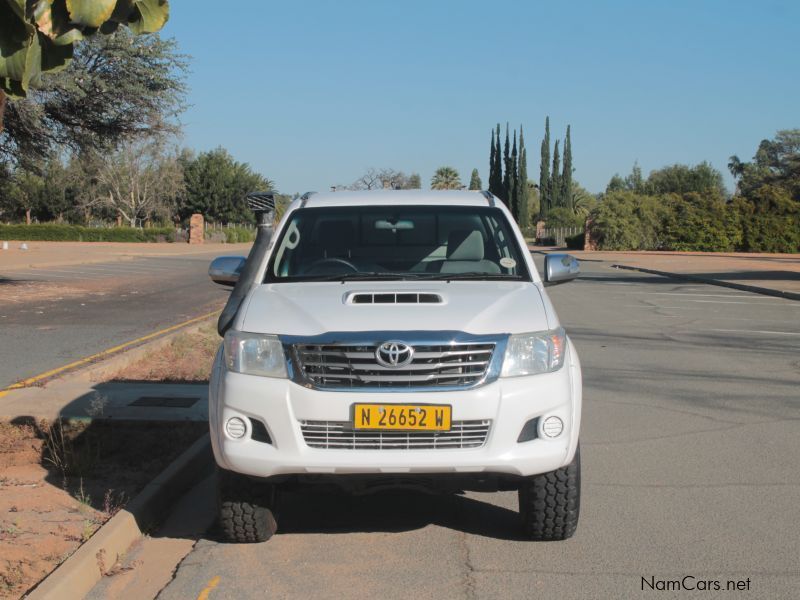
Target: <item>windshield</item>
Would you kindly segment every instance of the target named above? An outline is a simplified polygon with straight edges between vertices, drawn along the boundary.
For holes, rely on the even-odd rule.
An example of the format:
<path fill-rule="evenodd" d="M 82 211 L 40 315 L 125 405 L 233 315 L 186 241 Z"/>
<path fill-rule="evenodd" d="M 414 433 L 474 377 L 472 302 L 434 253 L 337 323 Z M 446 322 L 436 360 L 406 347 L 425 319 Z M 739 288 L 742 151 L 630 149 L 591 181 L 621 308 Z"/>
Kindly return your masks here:
<path fill-rule="evenodd" d="M 401 279 L 497 279 L 530 280 L 516 240 L 504 215 L 499 209 L 490 207 L 438 206 L 364 206 L 299 209 L 292 213 L 278 240 L 267 270 L 266 281 Z"/>

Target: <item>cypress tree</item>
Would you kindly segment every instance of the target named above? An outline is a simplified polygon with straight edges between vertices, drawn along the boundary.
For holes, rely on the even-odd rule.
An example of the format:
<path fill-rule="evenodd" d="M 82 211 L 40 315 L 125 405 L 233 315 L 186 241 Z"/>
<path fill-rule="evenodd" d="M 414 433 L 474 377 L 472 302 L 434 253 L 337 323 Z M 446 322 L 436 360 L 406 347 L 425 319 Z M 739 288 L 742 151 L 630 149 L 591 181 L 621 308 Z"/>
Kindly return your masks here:
<path fill-rule="evenodd" d="M 562 205 L 561 190 L 560 158 L 559 149 L 559 139 L 554 142 L 553 162 L 551 176 L 550 186 L 549 186 L 551 195 L 550 199 L 551 201 L 550 208 L 554 208 Z"/>
<path fill-rule="evenodd" d="M 477 168 L 474 168 L 472 171 L 471 177 L 469 185 L 469 190 L 482 190 L 482 182 Z"/>
<path fill-rule="evenodd" d="M 491 140 L 490 157 L 489 172 L 488 187 L 489 191 L 495 195 L 496 191 L 494 187 L 495 177 L 495 132 L 493 127 L 492 132 Z"/>
<path fill-rule="evenodd" d="M 510 179 L 512 167 L 511 169 L 510 143 L 508 122 L 506 128 L 505 142 L 503 152 L 503 157 L 504 173 L 502 183 L 502 193 L 501 198 L 508 208 L 510 205 L 510 196 L 511 184 Z"/>
<path fill-rule="evenodd" d="M 492 138 L 494 145 L 492 152 L 492 163 L 489 178 L 489 191 L 499 198 L 503 195 L 503 170 L 500 153 L 500 123 L 498 123 L 496 129 L 493 133 Z"/>
<path fill-rule="evenodd" d="M 562 190 L 561 195 L 563 205 L 571 210 L 574 208 L 572 204 L 572 153 L 571 148 L 570 125 L 567 126 L 566 137 L 564 143 L 563 170 L 561 181 L 561 186 Z"/>
<path fill-rule="evenodd" d="M 515 219 L 517 218 L 518 214 L 518 162 L 517 139 L 517 133 L 514 129 L 513 138 L 513 147 L 511 155 L 511 171 L 509 179 L 509 200 L 508 205 Z"/>
<path fill-rule="evenodd" d="M 527 158 L 526 151 L 524 143 L 523 129 L 521 125 L 520 131 L 518 179 L 517 190 L 517 198 L 518 208 L 516 216 L 519 226 L 524 229 L 530 225 L 530 218 L 528 205 L 529 199 L 527 177 Z"/>
<path fill-rule="evenodd" d="M 546 116 L 545 135 L 541 145 L 540 180 L 539 181 L 540 203 L 540 219 L 546 220 L 549 209 L 551 205 L 551 201 L 549 188 L 550 184 L 550 140 L 549 117 Z"/>

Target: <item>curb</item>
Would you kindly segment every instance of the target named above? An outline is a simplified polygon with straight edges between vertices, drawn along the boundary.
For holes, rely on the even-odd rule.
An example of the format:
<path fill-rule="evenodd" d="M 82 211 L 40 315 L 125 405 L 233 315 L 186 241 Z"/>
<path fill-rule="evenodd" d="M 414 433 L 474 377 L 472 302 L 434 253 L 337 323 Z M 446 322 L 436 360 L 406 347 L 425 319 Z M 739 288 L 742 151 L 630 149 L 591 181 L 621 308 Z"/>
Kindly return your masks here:
<path fill-rule="evenodd" d="M 59 600 L 84 598 L 134 542 L 138 539 L 156 523 L 170 505 L 197 481 L 214 464 L 209 434 L 205 434 L 193 444 L 152 481 L 123 509 L 108 521 L 84 544 L 40 583 L 26 598 L 33 600 Z"/>
<path fill-rule="evenodd" d="M 682 280 L 693 281 L 713 285 L 770 296 L 800 301 L 800 293 L 761 287 L 718 280 L 700 276 L 687 274 L 679 274 L 638 267 L 619 264 L 611 264 L 612 268 L 615 268 L 634 271 Z"/>

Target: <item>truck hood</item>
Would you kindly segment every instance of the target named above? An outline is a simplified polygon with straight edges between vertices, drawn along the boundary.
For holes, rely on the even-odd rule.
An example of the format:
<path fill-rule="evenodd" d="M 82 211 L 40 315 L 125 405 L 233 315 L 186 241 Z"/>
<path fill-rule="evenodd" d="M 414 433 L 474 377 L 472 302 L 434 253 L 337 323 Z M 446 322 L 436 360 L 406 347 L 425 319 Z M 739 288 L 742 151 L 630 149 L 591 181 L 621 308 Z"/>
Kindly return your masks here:
<path fill-rule="evenodd" d="M 268 284 L 260 285 L 251 292 L 237 320 L 236 328 L 243 331 L 284 335 L 312 336 L 335 331 L 460 331 L 475 334 L 517 333 L 546 330 L 556 326 L 554 313 L 549 320 L 542 295 L 536 283 L 524 282 L 439 281 L 435 282 L 315 282 Z M 353 294 L 437 294 L 441 299 L 441 303 L 354 303 Z"/>

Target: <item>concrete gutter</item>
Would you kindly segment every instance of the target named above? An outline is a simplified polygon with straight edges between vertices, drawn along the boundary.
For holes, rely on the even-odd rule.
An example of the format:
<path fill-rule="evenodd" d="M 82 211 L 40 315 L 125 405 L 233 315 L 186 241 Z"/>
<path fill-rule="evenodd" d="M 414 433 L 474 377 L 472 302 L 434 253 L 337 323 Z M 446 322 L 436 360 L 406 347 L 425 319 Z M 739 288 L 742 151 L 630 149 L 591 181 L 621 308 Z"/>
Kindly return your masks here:
<path fill-rule="evenodd" d="M 35 588 L 27 597 L 31 600 L 61 600 L 80 599 L 86 596 L 103 576 L 107 574 L 134 542 L 155 525 L 175 500 L 212 470 L 214 464 L 209 437 L 207 433 L 198 440 L 143 489 L 128 505 L 108 521 L 84 544 Z"/>
<path fill-rule="evenodd" d="M 800 300 L 800 293 L 745 284 L 704 277 L 700 275 L 684 274 L 680 274 L 633 266 L 618 264 L 611 264 L 612 268 L 628 270 L 688 281 L 692 281 L 749 292 L 776 297 L 794 300 Z"/>

